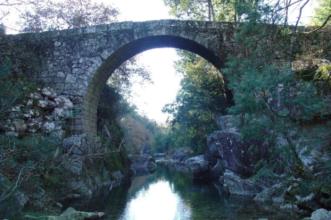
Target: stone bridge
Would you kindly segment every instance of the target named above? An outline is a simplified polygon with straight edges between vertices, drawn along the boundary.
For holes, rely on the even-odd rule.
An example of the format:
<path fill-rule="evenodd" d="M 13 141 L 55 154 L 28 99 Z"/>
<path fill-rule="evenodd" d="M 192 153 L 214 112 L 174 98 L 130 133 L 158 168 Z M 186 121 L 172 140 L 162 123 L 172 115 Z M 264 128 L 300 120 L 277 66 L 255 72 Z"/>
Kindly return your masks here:
<path fill-rule="evenodd" d="M 115 70 L 125 61 L 139 53 L 152 48 L 171 47 L 190 51 L 203 57 L 219 69 L 223 66 L 228 54 L 233 53 L 234 47 L 233 39 L 234 25 L 230 23 L 222 23 L 194 21 L 161 20 L 163 21 L 133 22 L 126 22 L 95 26 L 84 28 L 59 31 L 0 36 L 0 50 L 2 56 L 16 57 L 14 66 L 18 66 L 44 85 L 52 87 L 59 93 L 69 96 L 73 99 L 77 112 L 71 129 L 72 133 L 81 133 L 96 134 L 97 126 L 96 122 L 98 102 L 100 93 L 107 80 Z M 37 66 L 38 68 L 32 69 L 28 66 Z"/>

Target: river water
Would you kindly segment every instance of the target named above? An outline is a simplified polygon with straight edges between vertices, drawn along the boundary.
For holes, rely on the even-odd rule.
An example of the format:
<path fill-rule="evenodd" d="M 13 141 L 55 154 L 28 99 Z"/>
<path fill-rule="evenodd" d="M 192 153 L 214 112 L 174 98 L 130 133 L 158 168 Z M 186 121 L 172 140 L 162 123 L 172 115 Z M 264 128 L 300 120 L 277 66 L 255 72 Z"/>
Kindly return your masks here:
<path fill-rule="evenodd" d="M 288 219 L 298 219 L 288 213 L 283 213 L 271 207 L 265 206 L 261 207 L 254 203 L 251 199 L 247 199 L 230 196 L 230 197 L 221 196 L 213 185 L 197 185 L 192 183 L 191 178 L 177 172 L 165 169 L 159 169 L 155 173 L 148 175 L 135 177 L 129 186 L 122 186 L 112 190 L 109 194 L 104 194 L 96 199 L 90 204 L 86 208 L 90 210 L 104 211 L 108 216 L 104 219 L 111 220 L 214 220 L 229 219 L 234 220 L 265 219 L 275 219 L 279 220 Z"/>

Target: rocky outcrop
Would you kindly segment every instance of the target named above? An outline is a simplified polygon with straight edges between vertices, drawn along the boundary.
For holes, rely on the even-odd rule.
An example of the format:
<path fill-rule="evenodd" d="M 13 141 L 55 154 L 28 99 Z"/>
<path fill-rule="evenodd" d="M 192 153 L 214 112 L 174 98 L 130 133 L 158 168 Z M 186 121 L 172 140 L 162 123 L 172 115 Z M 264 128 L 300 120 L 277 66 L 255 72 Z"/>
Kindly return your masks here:
<path fill-rule="evenodd" d="M 47 88 L 39 88 L 34 92 L 28 95 L 26 99 L 20 104 L 15 106 L 9 111 L 8 118 L 0 128 L 7 136 L 25 136 L 38 133 L 55 136 L 59 138 L 63 138 L 65 133 L 65 124 L 66 120 L 70 119 L 72 115 L 73 104 L 70 99 L 62 95 L 59 95 L 50 88 L 46 87 Z"/>
<path fill-rule="evenodd" d="M 233 172 L 242 176 L 248 176 L 252 174 L 255 163 L 266 156 L 266 147 L 262 142 L 253 140 L 244 141 L 238 131 L 238 127 L 239 120 L 235 116 L 227 115 L 218 118 L 218 123 L 221 129 L 210 134 L 207 139 L 207 144 L 208 148 L 205 154 L 206 159 L 209 161 L 211 168 L 216 164 L 218 160 L 221 161 L 224 168 L 233 171 Z M 254 146 L 254 150 L 250 149 Z"/>
<path fill-rule="evenodd" d="M 331 218 L 331 211 L 329 211 L 325 209 L 319 209 L 315 211 L 314 211 L 311 216 L 310 219 L 311 220 L 330 220 Z"/>
<path fill-rule="evenodd" d="M 240 134 L 236 132 L 224 131 L 216 131 L 209 135 L 207 141 L 208 149 L 206 153 L 206 158 L 210 163 L 212 165 L 216 164 L 217 160 L 221 160 L 225 168 L 231 170 L 236 173 L 243 175 L 248 175 L 251 171 L 250 163 L 249 165 L 247 155 L 248 146 L 244 145 Z"/>
<path fill-rule="evenodd" d="M 186 173 L 190 173 L 191 172 L 189 167 L 186 161 L 193 157 L 193 150 L 188 147 L 183 147 L 181 148 L 174 149 L 165 155 L 164 155 L 156 160 L 156 163 L 162 166 L 165 166 L 180 172 Z"/>
<path fill-rule="evenodd" d="M 131 169 L 135 175 L 139 175 L 149 173 L 155 171 L 157 165 L 153 157 L 147 154 L 142 154 L 137 155 L 131 155 L 129 158 L 131 162 Z"/>
<path fill-rule="evenodd" d="M 259 186 L 253 181 L 249 179 L 244 179 L 237 175 L 233 172 L 229 170 L 226 170 L 223 175 L 223 176 L 220 177 L 219 181 L 221 185 L 222 187 L 223 185 L 223 190 L 228 192 L 229 194 L 243 196 L 248 196 L 252 197 L 262 190 L 263 189 Z"/>
<path fill-rule="evenodd" d="M 67 191 L 72 195 L 76 195 L 74 199 L 81 198 L 91 198 L 101 190 L 109 191 L 118 186 L 129 179 L 130 174 L 129 169 L 129 161 L 119 159 L 118 161 L 106 161 L 109 160 L 114 160 L 114 157 L 108 158 L 107 155 L 118 154 L 118 158 L 122 158 L 121 152 L 111 152 L 96 139 L 95 142 L 85 134 L 81 134 L 79 135 L 74 135 L 63 139 L 62 150 L 63 153 L 61 161 L 62 166 L 65 172 L 69 174 L 67 178 Z M 120 163 L 121 169 L 115 170 L 113 163 Z M 62 200 L 71 200 L 72 196 L 67 197 Z M 106 164 L 111 163 L 110 166 Z"/>
<path fill-rule="evenodd" d="M 210 181 L 211 177 L 210 172 L 208 161 L 205 160 L 204 155 L 196 155 L 198 156 L 191 157 L 187 159 L 186 159 L 184 163 L 190 173 L 192 174 L 193 180 L 201 182 L 205 182 Z"/>
<path fill-rule="evenodd" d="M 183 147 L 181 148 L 175 149 L 174 151 L 170 153 L 170 157 L 174 160 L 179 161 L 183 161 L 183 162 L 187 159 L 191 157 L 193 155 L 193 151 L 189 148 L 187 147 Z"/>

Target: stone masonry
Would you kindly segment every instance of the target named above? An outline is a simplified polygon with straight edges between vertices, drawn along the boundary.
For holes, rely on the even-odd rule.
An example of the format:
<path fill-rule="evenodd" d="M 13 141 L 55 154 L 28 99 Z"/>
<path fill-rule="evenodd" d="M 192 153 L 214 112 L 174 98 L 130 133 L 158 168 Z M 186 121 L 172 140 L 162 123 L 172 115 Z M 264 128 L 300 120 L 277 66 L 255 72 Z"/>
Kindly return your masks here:
<path fill-rule="evenodd" d="M 57 93 L 69 97 L 74 103 L 75 120 L 71 129 L 72 134 L 86 133 L 92 135 L 96 135 L 96 119 L 99 96 L 106 81 L 116 69 L 124 62 L 135 55 L 149 49 L 165 47 L 171 47 L 186 50 L 197 54 L 214 64 L 216 68 L 221 69 L 228 55 L 234 53 L 234 24 L 226 23 L 195 21 L 163 20 L 159 21 L 137 22 L 125 22 L 94 26 L 78 29 L 25 34 L 0 36 L 0 62 L 5 56 L 15 58 L 15 65 L 19 65 L 19 57 L 34 50 L 34 55 L 26 55 L 25 60 L 30 59 L 38 65 L 38 70 L 32 71 L 34 79 L 46 86 L 52 87 Z M 24 48 L 15 52 L 14 48 Z"/>

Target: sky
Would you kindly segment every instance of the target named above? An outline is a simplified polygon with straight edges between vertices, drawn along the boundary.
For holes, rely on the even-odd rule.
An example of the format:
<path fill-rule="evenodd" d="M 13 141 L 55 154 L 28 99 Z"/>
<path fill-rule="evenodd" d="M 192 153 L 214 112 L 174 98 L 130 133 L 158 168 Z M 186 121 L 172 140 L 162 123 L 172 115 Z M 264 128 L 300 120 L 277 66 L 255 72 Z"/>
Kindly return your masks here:
<path fill-rule="evenodd" d="M 176 95 L 180 88 L 180 82 L 181 78 L 179 74 L 176 73 L 174 64 L 179 58 L 174 48 L 163 48 L 161 49 L 155 49 L 146 51 L 136 56 L 137 61 L 148 69 L 151 74 L 152 83 L 139 83 L 139 79 L 136 83 L 133 83 L 132 92 L 132 97 L 128 100 L 136 105 L 139 113 L 144 115 L 160 124 L 165 124 L 168 117 L 168 114 L 162 112 L 163 106 L 174 101 L 176 97 Z M 141 21 L 152 20 L 169 19 L 173 18 L 168 13 L 169 9 L 164 5 L 163 0 L 113 0 L 114 6 L 119 9 L 120 13 L 119 18 L 120 21 Z"/>
<path fill-rule="evenodd" d="M 146 67 L 151 74 L 151 83 L 140 83 L 139 79 L 133 83 L 132 91 L 132 95 L 129 101 L 135 104 L 139 113 L 145 115 L 149 118 L 152 119 L 161 124 L 165 124 L 168 114 L 164 113 L 161 111 L 164 105 L 173 102 L 180 87 L 181 76 L 175 71 L 174 62 L 179 59 L 175 50 L 171 48 L 163 48 L 161 49 L 155 49 L 146 51 L 137 56 L 138 62 Z"/>
<path fill-rule="evenodd" d="M 136 57 L 139 63 L 145 66 L 151 74 L 152 83 L 146 84 L 139 83 L 139 78 L 133 85 L 132 92 L 133 90 L 132 97 L 128 100 L 136 105 L 139 113 L 143 114 L 161 124 L 165 123 L 168 116 L 167 114 L 161 111 L 163 106 L 174 101 L 177 93 L 180 88 L 180 81 L 181 77 L 176 73 L 174 63 L 178 58 L 175 49 L 162 48 L 164 49 L 155 49 L 144 52 L 140 54 Z M 116 7 L 120 12 L 118 19 L 120 21 L 140 21 L 166 19 L 173 18 L 168 14 L 169 9 L 165 5 L 162 0 L 94 0 L 99 2 L 101 1 Z M 311 0 L 304 10 L 302 20 L 304 24 L 307 24 L 311 17 L 314 7 L 316 7 L 318 0 Z M 8 33 L 15 33 L 15 29 L 18 29 L 15 20 L 15 15 L 12 15 L 7 18 L 7 25 L 14 29 L 8 29 Z M 290 21 L 294 23 L 298 15 L 299 6 L 290 11 Z"/>

